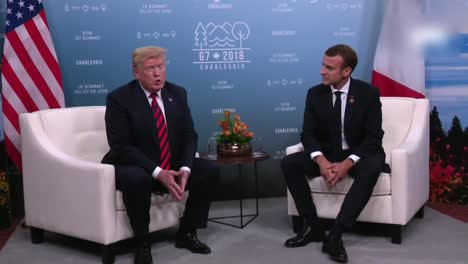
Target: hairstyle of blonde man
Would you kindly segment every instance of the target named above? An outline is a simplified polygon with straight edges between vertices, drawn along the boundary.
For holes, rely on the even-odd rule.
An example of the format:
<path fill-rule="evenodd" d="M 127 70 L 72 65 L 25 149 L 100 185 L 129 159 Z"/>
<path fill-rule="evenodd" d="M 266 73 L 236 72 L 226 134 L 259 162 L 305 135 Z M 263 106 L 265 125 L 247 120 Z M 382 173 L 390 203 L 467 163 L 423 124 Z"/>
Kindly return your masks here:
<path fill-rule="evenodd" d="M 165 57 L 166 51 L 166 50 L 160 47 L 154 46 L 144 46 L 146 47 L 141 47 L 134 50 L 132 57 L 132 68 L 134 69 L 141 63 L 151 58 L 156 58 Z"/>

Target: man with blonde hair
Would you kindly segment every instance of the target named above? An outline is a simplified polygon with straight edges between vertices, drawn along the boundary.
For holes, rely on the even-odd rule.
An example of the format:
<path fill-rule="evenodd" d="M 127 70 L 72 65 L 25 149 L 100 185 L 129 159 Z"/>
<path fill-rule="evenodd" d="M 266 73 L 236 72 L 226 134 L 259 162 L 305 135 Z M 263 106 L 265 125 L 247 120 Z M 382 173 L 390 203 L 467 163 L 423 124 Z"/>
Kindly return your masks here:
<path fill-rule="evenodd" d="M 175 240 L 176 247 L 188 249 L 194 253 L 207 254 L 211 252 L 209 247 L 197 239 L 196 229 L 206 227 L 209 208 L 211 203 L 211 195 L 214 191 L 219 174 L 219 169 L 209 161 L 195 158 L 198 137 L 196 133 L 187 99 L 186 89 L 166 81 L 166 51 L 159 47 L 149 46 L 135 49 L 132 59 L 132 68 L 135 79 L 109 93 L 107 97 L 105 120 L 107 136 L 110 150 L 103 159 L 103 163 L 112 164 L 115 168 L 117 189 L 122 191 L 123 199 L 134 235 L 137 241 L 135 256 L 135 263 L 153 263 L 148 238 L 150 217 L 149 212 L 152 192 L 167 192 L 176 200 L 182 200 L 184 191 L 191 189 Z"/>

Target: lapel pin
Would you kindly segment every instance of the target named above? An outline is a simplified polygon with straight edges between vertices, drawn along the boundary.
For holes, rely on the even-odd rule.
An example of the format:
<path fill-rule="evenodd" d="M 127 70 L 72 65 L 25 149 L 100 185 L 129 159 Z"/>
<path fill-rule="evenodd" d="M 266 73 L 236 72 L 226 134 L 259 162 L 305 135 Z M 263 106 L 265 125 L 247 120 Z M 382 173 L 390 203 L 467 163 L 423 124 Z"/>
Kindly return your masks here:
<path fill-rule="evenodd" d="M 171 102 L 173 101 L 173 100 L 170 96 L 168 100 Z"/>
<path fill-rule="evenodd" d="M 354 103 L 355 99 L 354 100 L 354 96 L 350 96 L 349 103 Z"/>

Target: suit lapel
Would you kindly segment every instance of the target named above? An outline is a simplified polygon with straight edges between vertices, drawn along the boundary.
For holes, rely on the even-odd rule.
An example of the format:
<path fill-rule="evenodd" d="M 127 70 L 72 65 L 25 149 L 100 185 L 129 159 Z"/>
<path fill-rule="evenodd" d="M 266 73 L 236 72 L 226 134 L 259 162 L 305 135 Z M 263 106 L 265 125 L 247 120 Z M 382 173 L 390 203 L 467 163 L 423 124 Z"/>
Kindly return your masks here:
<path fill-rule="evenodd" d="M 328 125 L 330 131 L 332 131 L 333 127 L 332 117 L 333 115 L 333 101 L 332 94 L 330 86 L 324 86 L 324 90 L 321 96 L 322 97 L 320 101 L 322 103 L 321 108 L 323 108 L 324 111 L 322 111 L 328 115 L 328 119 L 327 117 L 326 120 L 329 120 Z"/>
<path fill-rule="evenodd" d="M 157 135 L 156 126 L 151 107 L 149 103 L 149 99 L 148 99 L 140 86 L 137 82 L 133 90 L 136 91 L 135 98 L 136 96 L 135 107 L 137 111 L 137 113 L 141 113 L 141 118 L 143 118 L 143 123 L 148 125 L 147 130 L 148 132 L 149 130 L 153 139 L 156 144 L 159 144 Z"/>
<path fill-rule="evenodd" d="M 350 85 L 347 98 L 346 101 L 346 106 L 344 120 L 344 129 L 346 130 L 348 125 L 351 121 L 352 120 L 352 116 L 355 106 L 356 98 L 355 93 L 356 95 L 356 90 L 353 84 L 353 80 L 351 78 L 350 83 Z"/>
<path fill-rule="evenodd" d="M 327 112 L 330 113 L 333 111 L 333 95 L 331 91 L 331 89 L 328 85 L 326 93 L 324 93 L 324 102 L 326 102 L 325 105 Z"/>
<path fill-rule="evenodd" d="M 176 135 L 175 130 L 174 132 L 175 126 L 175 124 L 176 120 L 174 120 L 174 116 L 171 114 L 178 110 L 177 109 L 174 99 L 172 95 L 168 89 L 166 83 L 166 87 L 164 87 L 161 91 L 162 98 L 164 106 L 165 111 L 165 115 L 168 133 L 169 141 L 169 143 L 174 142 L 173 136 Z"/>
<path fill-rule="evenodd" d="M 150 104 L 149 105 L 149 100 L 146 96 L 139 84 L 137 83 L 135 88 L 134 89 L 136 92 L 136 98 L 137 98 L 135 107 L 138 109 L 138 112 L 144 113 L 144 118 L 149 121 L 154 121 L 153 115 Z M 148 122 L 146 123 L 150 123 L 152 122 Z"/>
<path fill-rule="evenodd" d="M 170 113 L 175 109 L 171 109 L 174 108 L 172 95 L 168 92 L 166 88 L 165 88 L 161 90 L 162 98 L 164 106 L 165 112 L 166 123 L 172 123 L 172 118 Z"/>

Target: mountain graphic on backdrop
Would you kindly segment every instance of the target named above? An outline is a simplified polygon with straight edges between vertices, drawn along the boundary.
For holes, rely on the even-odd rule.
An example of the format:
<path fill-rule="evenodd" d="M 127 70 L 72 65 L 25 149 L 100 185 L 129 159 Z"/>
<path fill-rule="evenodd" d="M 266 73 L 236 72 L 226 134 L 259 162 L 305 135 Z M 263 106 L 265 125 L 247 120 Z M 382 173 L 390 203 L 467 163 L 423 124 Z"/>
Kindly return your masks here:
<path fill-rule="evenodd" d="M 232 24 L 228 22 L 226 22 L 222 25 L 216 25 L 210 22 L 205 28 L 208 34 L 208 37 L 209 47 L 215 48 L 218 47 L 235 47 L 235 39 L 232 34 Z"/>

